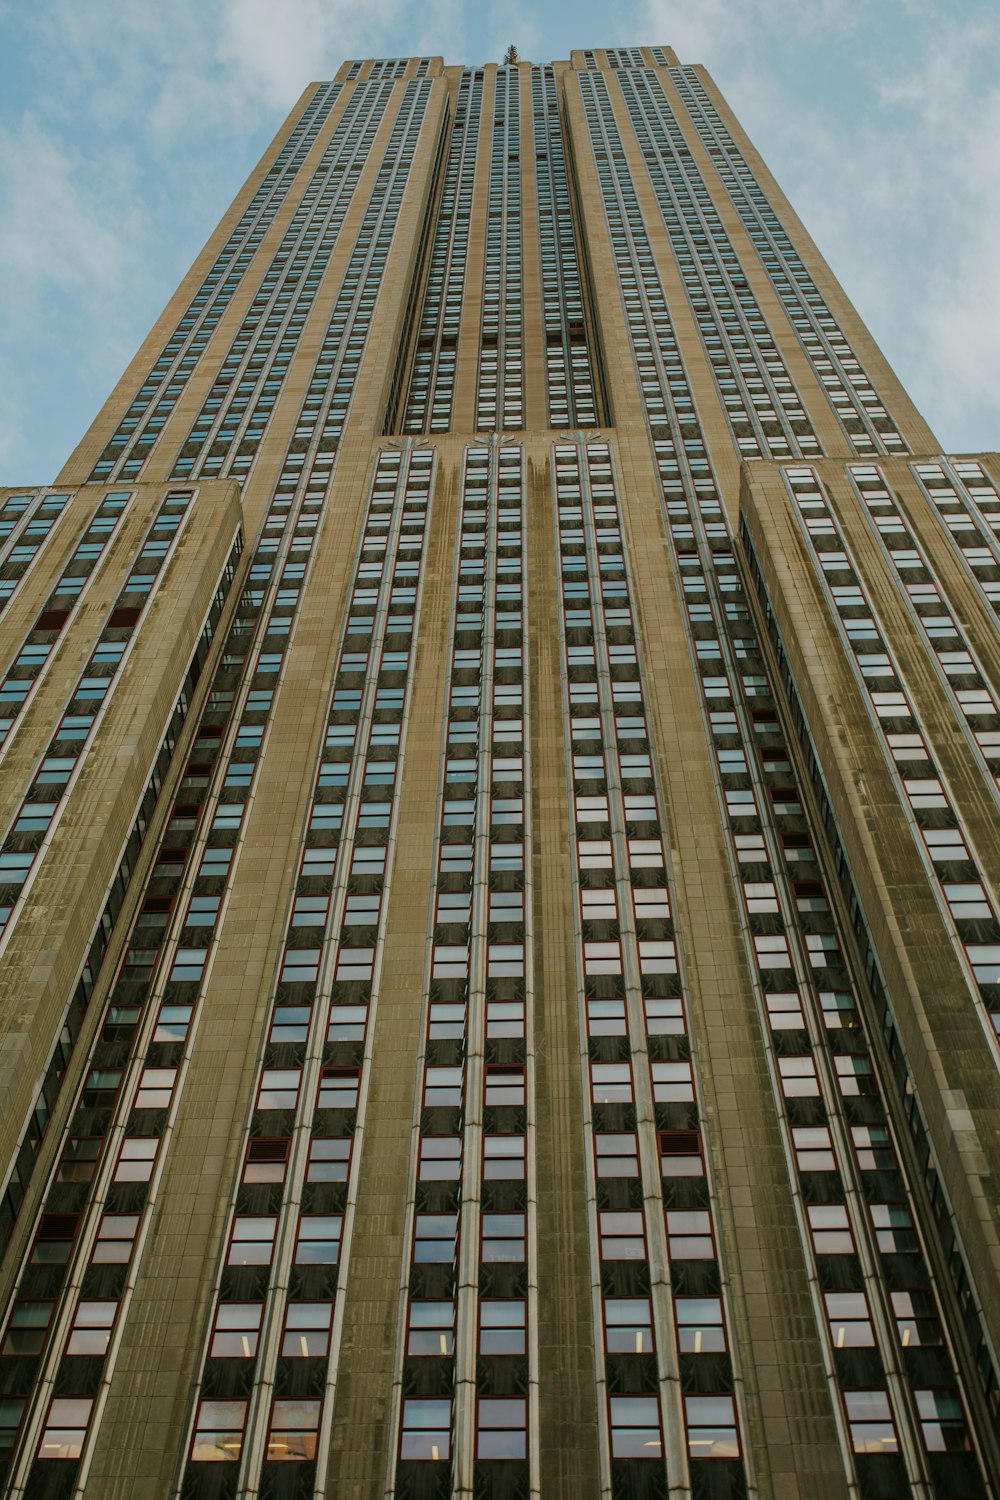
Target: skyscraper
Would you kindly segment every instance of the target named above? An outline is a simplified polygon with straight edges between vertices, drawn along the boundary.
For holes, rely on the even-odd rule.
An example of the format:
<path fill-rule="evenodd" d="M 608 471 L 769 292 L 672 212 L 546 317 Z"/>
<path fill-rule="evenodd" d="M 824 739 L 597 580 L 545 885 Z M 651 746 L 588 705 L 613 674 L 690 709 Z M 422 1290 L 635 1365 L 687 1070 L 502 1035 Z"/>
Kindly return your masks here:
<path fill-rule="evenodd" d="M 568 63 L 450 68 L 434 57 L 354 61 L 305 93 L 52 488 L 0 491 L 0 915 L 1 1455 L 3 1494 L 21 1500 L 284 1500 L 307 1496 L 551 1500 L 966 1500 L 999 1494 L 1000 844 L 996 836 L 1000 742 L 1000 460 L 945 457 L 707 74 L 659 46 L 574 52 Z"/>

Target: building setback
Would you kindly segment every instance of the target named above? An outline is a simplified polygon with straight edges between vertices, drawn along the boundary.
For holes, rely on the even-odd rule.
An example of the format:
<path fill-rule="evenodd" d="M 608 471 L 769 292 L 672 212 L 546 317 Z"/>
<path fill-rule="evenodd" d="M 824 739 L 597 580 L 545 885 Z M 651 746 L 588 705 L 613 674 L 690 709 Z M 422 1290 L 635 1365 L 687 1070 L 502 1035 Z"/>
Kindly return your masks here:
<path fill-rule="evenodd" d="M 707 74 L 658 46 L 574 52 L 568 63 L 451 68 L 435 57 L 354 61 L 307 89 L 52 488 L 0 490 L 0 1481 L 11 1500 L 383 1500 L 969 1500 L 1000 1495 L 1000 1042 L 1000 655 L 1000 459 L 944 455 Z"/>

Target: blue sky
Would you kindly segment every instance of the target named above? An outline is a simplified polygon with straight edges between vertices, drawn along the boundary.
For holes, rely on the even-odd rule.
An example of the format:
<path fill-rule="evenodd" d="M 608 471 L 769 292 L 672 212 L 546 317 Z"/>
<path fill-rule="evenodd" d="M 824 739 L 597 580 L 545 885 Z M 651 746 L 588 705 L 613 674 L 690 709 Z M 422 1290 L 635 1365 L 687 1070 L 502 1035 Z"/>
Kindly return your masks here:
<path fill-rule="evenodd" d="M 662 42 L 709 67 L 946 448 L 969 451 L 1000 447 L 1000 33 L 995 0 L 618 0 L 423 0 L 157 0 L 0 0 L 0 484 L 51 481 L 307 80 L 331 76 L 344 57 L 439 52 L 450 62 L 496 61 L 510 40 L 533 62 L 566 57 L 572 47 Z"/>

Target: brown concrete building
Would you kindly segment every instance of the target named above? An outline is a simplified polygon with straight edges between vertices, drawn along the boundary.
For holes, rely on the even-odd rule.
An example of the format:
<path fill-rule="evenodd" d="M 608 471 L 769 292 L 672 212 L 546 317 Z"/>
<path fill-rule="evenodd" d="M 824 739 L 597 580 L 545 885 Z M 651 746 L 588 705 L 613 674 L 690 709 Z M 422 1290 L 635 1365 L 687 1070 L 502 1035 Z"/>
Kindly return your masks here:
<path fill-rule="evenodd" d="M 662 1500 L 971 1500 L 1000 1495 L 1000 1091 L 1000 659 L 1000 460 L 945 457 L 712 82 L 663 47 L 573 52 L 569 63 L 454 68 L 433 57 L 355 61 L 304 94 L 51 490 L 0 490 L 0 1487 L 16 1500 Z"/>

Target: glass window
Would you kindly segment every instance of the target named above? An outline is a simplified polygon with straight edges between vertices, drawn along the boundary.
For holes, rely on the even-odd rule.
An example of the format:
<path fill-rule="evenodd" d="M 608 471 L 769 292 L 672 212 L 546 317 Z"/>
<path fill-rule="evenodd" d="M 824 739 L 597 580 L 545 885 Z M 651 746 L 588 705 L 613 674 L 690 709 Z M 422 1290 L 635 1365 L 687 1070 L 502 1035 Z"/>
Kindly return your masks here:
<path fill-rule="evenodd" d="M 487 1107 L 506 1106 L 522 1106 L 525 1101 L 525 1077 L 523 1065 L 511 1066 L 488 1066 L 486 1070 L 485 1091 L 485 1103 Z"/>
<path fill-rule="evenodd" d="M 418 1214 L 415 1219 L 413 1257 L 414 1263 L 433 1263 L 454 1262 L 458 1221 L 457 1214 Z"/>
<path fill-rule="evenodd" d="M 960 1400 L 956 1392 L 949 1390 L 925 1389 L 914 1391 L 924 1442 L 929 1452 L 935 1453 L 968 1451 L 971 1446 Z"/>
<path fill-rule="evenodd" d="M 140 1217 L 134 1214 L 105 1214 L 102 1220 L 92 1254 L 92 1262 L 98 1264 L 120 1264 L 129 1262 Z"/>
<path fill-rule="evenodd" d="M 107 1350 L 118 1306 L 118 1301 L 89 1301 L 81 1300 L 77 1306 L 65 1351 L 67 1355 L 103 1356 Z"/>
<path fill-rule="evenodd" d="M 336 1264 L 339 1258 L 342 1223 L 342 1215 L 323 1215 L 301 1214 L 294 1259 L 296 1264 Z"/>
<path fill-rule="evenodd" d="M 668 1242 L 668 1253 L 671 1259 L 683 1260 L 712 1259 L 714 1255 L 710 1215 L 708 1211 L 666 1210 L 666 1219 Z"/>
<path fill-rule="evenodd" d="M 263 1069 L 257 1103 L 258 1110 L 295 1109 L 297 1103 L 301 1074 L 301 1069 Z"/>
<path fill-rule="evenodd" d="M 482 1241 L 481 1258 L 483 1262 L 524 1262 L 526 1253 L 526 1219 L 523 1213 L 504 1214 L 484 1213 L 482 1217 Z"/>
<path fill-rule="evenodd" d="M 279 1398 L 274 1400 L 265 1458 L 271 1461 L 300 1461 L 315 1459 L 321 1406 L 320 1400 Z"/>
<path fill-rule="evenodd" d="M 594 1138 L 597 1176 L 601 1178 L 610 1177 L 637 1177 L 639 1173 L 637 1138 L 634 1133 L 620 1134 L 595 1133 Z"/>
<path fill-rule="evenodd" d="M 462 1142 L 461 1137 L 424 1136 L 420 1138 L 419 1148 L 418 1177 L 420 1181 L 437 1180 L 457 1180 L 461 1174 L 461 1162 Z"/>
<path fill-rule="evenodd" d="M 695 1354 L 725 1352 L 727 1347 L 722 1303 L 720 1298 L 708 1297 L 677 1297 L 674 1304 L 680 1353 Z"/>
<path fill-rule="evenodd" d="M 400 1458 L 405 1461 L 444 1461 L 450 1459 L 450 1436 L 451 1402 L 446 1399 L 406 1399 L 403 1403 Z"/>
<path fill-rule="evenodd" d="M 689 1395 L 684 1397 L 689 1456 L 693 1459 L 734 1459 L 740 1457 L 734 1399 L 727 1395 Z"/>
<path fill-rule="evenodd" d="M 655 1352 L 655 1343 L 652 1324 L 650 1299 L 646 1298 L 621 1298 L 607 1297 L 604 1304 L 607 1352 L 612 1353 L 647 1354 Z"/>
<path fill-rule="evenodd" d="M 195 1462 L 238 1462 L 241 1452 L 248 1403 L 244 1400 L 207 1400 L 200 1401 L 190 1459 Z"/>
<path fill-rule="evenodd" d="M 598 1104 L 623 1102 L 628 1104 L 633 1100 L 631 1070 L 629 1062 L 621 1063 L 592 1063 L 591 1068 L 592 1094 L 593 1102 Z"/>
<path fill-rule="evenodd" d="M 413 1356 L 452 1356 L 454 1352 L 455 1305 L 453 1301 L 420 1301 L 410 1302 L 407 1348 L 407 1354 Z"/>
<path fill-rule="evenodd" d="M 280 1183 L 284 1181 L 290 1143 L 288 1139 L 252 1139 L 248 1145 L 242 1179 L 243 1183 Z"/>
<path fill-rule="evenodd" d="M 135 1109 L 161 1109 L 168 1108 L 178 1069 L 173 1068 L 156 1068 L 146 1067 L 143 1071 L 134 1103 Z"/>
<path fill-rule="evenodd" d="M 601 1211 L 599 1215 L 601 1258 L 608 1260 L 644 1260 L 646 1256 L 643 1217 L 642 1212 L 623 1212 Z"/>
<path fill-rule="evenodd" d="M 218 1307 L 209 1353 L 213 1358 L 250 1358 L 256 1355 L 263 1309 L 262 1303 L 245 1303 L 221 1302 Z"/>
<path fill-rule="evenodd" d="M 483 1179 L 492 1180 L 502 1179 L 523 1180 L 525 1176 L 526 1141 L 524 1135 L 498 1135 L 486 1134 L 483 1138 Z"/>
<path fill-rule="evenodd" d="M 480 1302 L 480 1320 L 479 1353 L 483 1355 L 523 1355 L 526 1350 L 526 1303 L 521 1300 L 495 1300 L 485 1299 Z"/>
<path fill-rule="evenodd" d="M 832 1344 L 836 1348 L 874 1347 L 875 1341 L 865 1292 L 860 1291 L 834 1293 L 828 1292 L 824 1294 Z"/>
<path fill-rule="evenodd" d="M 57 1397 L 52 1401 L 37 1453 L 39 1459 L 56 1459 L 63 1460 L 78 1459 L 81 1455 L 93 1404 L 92 1399 Z"/>
<path fill-rule="evenodd" d="M 159 1143 L 159 1137 L 143 1137 L 141 1138 L 128 1138 L 124 1140 L 114 1175 L 114 1182 L 148 1182 L 151 1177 Z"/>
<path fill-rule="evenodd" d="M 36 1356 L 42 1352 L 54 1304 L 50 1302 L 18 1301 L 13 1309 L 0 1350 L 0 1356 Z"/>
<path fill-rule="evenodd" d="M 899 1338 L 903 1347 L 940 1345 L 942 1341 L 941 1330 L 933 1294 L 928 1291 L 897 1291 L 890 1294 Z"/>
<path fill-rule="evenodd" d="M 853 1254 L 854 1246 L 846 1205 L 827 1205 L 807 1205 L 807 1212 L 815 1254 Z"/>
<path fill-rule="evenodd" d="M 881 1390 L 869 1391 L 846 1391 L 844 1397 L 854 1452 L 869 1454 L 894 1453 L 898 1451 L 898 1443 L 887 1392 Z"/>
<path fill-rule="evenodd" d="M 275 1215 L 267 1216 L 237 1216 L 234 1220 L 228 1256 L 226 1265 L 270 1265 L 277 1222 Z"/>
<path fill-rule="evenodd" d="M 287 1306 L 281 1349 L 282 1356 L 295 1358 L 324 1357 L 328 1353 L 333 1310 L 332 1302 L 302 1302 L 290 1301 Z"/>
<path fill-rule="evenodd" d="M 640 1459 L 661 1459 L 662 1449 L 658 1399 L 654 1396 L 612 1396 L 610 1400 L 611 1446 L 613 1458 Z"/>
<path fill-rule="evenodd" d="M 523 1398 L 480 1398 L 478 1405 L 478 1432 L 476 1456 L 482 1460 L 524 1460 L 527 1455 L 527 1401 Z"/>
<path fill-rule="evenodd" d="M 359 1082 L 359 1071 L 355 1069 L 324 1068 L 321 1078 L 317 1107 L 321 1109 L 355 1109 L 357 1105 Z"/>
<path fill-rule="evenodd" d="M 311 1140 L 306 1175 L 306 1182 L 344 1182 L 348 1179 L 352 1141 L 350 1137 L 315 1137 Z"/>

